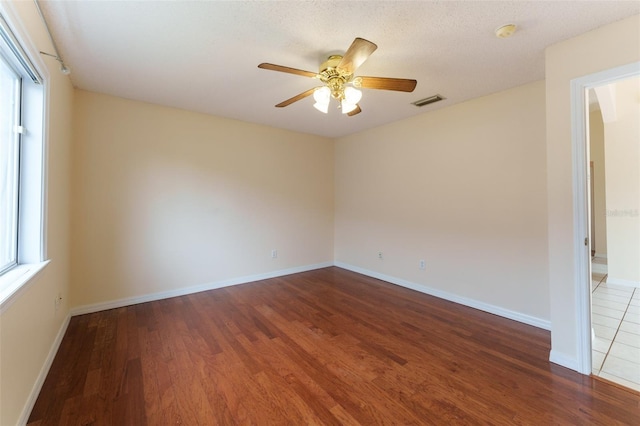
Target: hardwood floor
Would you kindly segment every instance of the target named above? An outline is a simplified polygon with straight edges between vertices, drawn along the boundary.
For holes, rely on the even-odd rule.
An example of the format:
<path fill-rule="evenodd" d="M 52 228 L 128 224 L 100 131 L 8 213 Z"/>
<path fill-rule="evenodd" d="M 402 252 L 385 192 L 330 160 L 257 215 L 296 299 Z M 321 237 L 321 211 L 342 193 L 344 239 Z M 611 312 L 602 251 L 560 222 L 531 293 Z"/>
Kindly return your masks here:
<path fill-rule="evenodd" d="M 548 363 L 550 344 L 549 332 L 429 296 L 337 268 L 325 269 L 86 315 L 73 317 L 29 420 L 30 425 L 194 425 L 429 424 L 617 424 L 640 425 L 640 395 Z"/>

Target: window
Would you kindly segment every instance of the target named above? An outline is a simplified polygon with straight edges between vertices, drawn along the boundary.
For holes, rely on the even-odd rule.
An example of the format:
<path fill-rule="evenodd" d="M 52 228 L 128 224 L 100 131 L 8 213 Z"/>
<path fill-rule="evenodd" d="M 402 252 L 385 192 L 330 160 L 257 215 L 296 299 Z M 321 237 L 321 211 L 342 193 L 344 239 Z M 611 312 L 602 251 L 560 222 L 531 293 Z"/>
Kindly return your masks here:
<path fill-rule="evenodd" d="M 8 305 L 9 301 L 45 264 L 44 236 L 45 142 L 45 110 L 46 86 L 40 70 L 46 70 L 41 61 L 38 51 L 21 42 L 27 39 L 10 24 L 11 13 L 0 1 L 0 313 Z"/>
<path fill-rule="evenodd" d="M 0 222 L 0 273 L 4 272 L 17 264 L 18 232 L 18 213 L 20 146 L 20 131 L 21 78 L 4 59 L 0 56 Z"/>

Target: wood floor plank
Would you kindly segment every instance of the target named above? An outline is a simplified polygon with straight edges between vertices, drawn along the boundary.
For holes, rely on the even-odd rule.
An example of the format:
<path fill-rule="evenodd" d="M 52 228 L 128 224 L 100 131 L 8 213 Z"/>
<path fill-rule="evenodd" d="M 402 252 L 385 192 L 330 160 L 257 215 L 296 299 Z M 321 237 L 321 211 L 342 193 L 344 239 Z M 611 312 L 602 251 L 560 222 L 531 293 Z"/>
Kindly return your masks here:
<path fill-rule="evenodd" d="M 550 337 L 548 332 L 338 268 L 332 267 L 237 286 L 73 317 L 28 421 L 30 425 L 260 425 L 487 424 L 506 425 L 571 424 L 640 425 L 640 394 L 582 375 L 549 362 Z"/>
<path fill-rule="evenodd" d="M 272 366 L 272 370 L 281 377 L 286 380 L 290 387 L 293 387 L 298 395 L 313 409 L 318 417 L 326 424 L 335 424 L 335 419 L 331 412 L 331 408 L 337 405 L 334 399 L 315 381 L 307 374 L 303 368 L 283 351 L 279 349 L 277 345 L 271 342 L 261 341 L 256 346 L 257 352 Z"/>

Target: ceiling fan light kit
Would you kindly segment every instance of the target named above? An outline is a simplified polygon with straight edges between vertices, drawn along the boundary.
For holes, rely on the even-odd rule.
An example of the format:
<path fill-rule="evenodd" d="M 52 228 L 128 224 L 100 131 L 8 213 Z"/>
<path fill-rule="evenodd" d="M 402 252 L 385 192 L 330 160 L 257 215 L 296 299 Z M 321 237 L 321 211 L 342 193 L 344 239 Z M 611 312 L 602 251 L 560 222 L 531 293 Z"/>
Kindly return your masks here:
<path fill-rule="evenodd" d="M 325 114 L 328 113 L 328 109 L 330 101 L 331 91 L 328 87 L 324 86 L 315 89 L 313 95 L 315 102 L 314 107 Z"/>
<path fill-rule="evenodd" d="M 354 77 L 355 72 L 377 48 L 376 44 L 361 38 L 356 38 L 344 55 L 332 55 L 321 65 L 318 73 L 267 63 L 259 64 L 259 68 L 288 73 L 317 79 L 321 81 L 324 85 L 309 90 L 277 104 L 276 107 L 285 107 L 312 94 L 315 101 L 313 106 L 318 110 L 324 113 L 328 113 L 328 108 L 332 98 L 337 100 L 342 113 L 352 117 L 362 111 L 359 105 L 363 93 L 359 88 L 412 92 L 417 84 L 416 80 L 378 77 Z"/>
<path fill-rule="evenodd" d="M 343 98 L 341 101 L 341 109 L 343 114 L 349 113 L 355 110 L 358 104 L 362 97 L 362 92 L 354 87 L 349 86 L 344 88 Z"/>

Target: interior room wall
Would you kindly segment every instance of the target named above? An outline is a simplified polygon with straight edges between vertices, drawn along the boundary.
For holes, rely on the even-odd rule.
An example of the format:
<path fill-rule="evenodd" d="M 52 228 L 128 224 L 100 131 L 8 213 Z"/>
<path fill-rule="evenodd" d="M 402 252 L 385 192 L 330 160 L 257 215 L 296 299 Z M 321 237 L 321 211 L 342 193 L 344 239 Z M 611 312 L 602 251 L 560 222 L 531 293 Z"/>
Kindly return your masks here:
<path fill-rule="evenodd" d="M 49 91 L 48 108 L 49 113 L 46 221 L 46 249 L 50 263 L 34 278 L 30 281 L 28 287 L 5 309 L 0 312 L 0 425 L 15 425 L 22 421 L 21 417 L 30 402 L 32 391 L 45 365 L 55 342 L 64 328 L 69 310 L 70 175 L 70 154 L 72 134 L 72 120 L 73 90 L 68 77 L 58 72 L 59 64 L 53 59 L 42 58 L 49 74 L 48 87 Z M 14 17 L 11 21 L 21 29 L 36 53 L 40 50 L 51 51 L 51 46 L 33 2 L 1 2 L 0 10 Z M 59 293 L 63 299 L 56 311 L 54 301 Z"/>
<path fill-rule="evenodd" d="M 604 141 L 604 125 L 600 110 L 590 111 L 589 117 L 590 159 L 593 163 L 594 196 L 592 201 L 594 205 L 594 215 L 593 219 L 595 230 L 595 237 L 593 247 L 596 257 L 607 257 L 606 208 L 606 196 L 605 177 L 606 171 Z"/>
<path fill-rule="evenodd" d="M 545 131 L 545 83 L 541 81 L 466 102 L 339 139 L 336 143 L 336 217 L 335 257 L 337 264 L 371 273 L 397 278 L 428 292 L 441 292 L 529 317 L 536 325 L 548 325 L 549 313 L 547 270 Z M 425 270 L 419 268 L 419 260 L 425 260 Z"/>
<path fill-rule="evenodd" d="M 331 264 L 333 260 L 333 170 L 334 142 L 329 139 L 77 90 L 75 106 L 73 237 L 73 305 L 79 307 L 174 291 L 195 286 L 215 285 L 243 277 L 251 277 L 303 267 Z M 277 257 L 272 259 L 272 250 L 277 250 Z"/>
<path fill-rule="evenodd" d="M 551 46 L 545 51 L 546 69 L 547 164 L 549 267 L 551 300 L 552 360 L 575 369 L 579 366 L 577 340 L 579 334 L 576 309 L 577 301 L 573 237 L 574 224 L 573 215 L 573 187 L 572 179 L 573 167 L 571 129 L 571 103 L 570 88 L 572 79 L 639 61 L 640 57 L 640 16 L 637 15 L 599 28 L 595 30 Z"/>
<path fill-rule="evenodd" d="M 604 134 L 606 158 L 606 187 L 607 207 L 606 226 L 608 230 L 608 283 L 636 286 L 640 286 L 640 78 L 633 78 L 615 83 L 616 121 L 604 122 Z"/>

